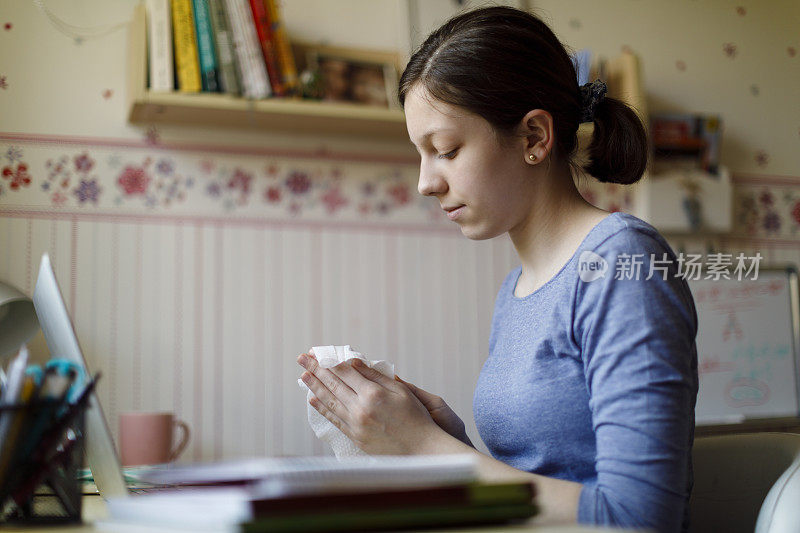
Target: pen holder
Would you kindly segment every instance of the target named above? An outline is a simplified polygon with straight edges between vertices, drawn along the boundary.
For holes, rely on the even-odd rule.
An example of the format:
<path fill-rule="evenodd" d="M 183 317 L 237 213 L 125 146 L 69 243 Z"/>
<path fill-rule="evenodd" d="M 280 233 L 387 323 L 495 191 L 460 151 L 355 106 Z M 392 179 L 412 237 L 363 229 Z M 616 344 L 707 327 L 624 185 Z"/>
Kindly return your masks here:
<path fill-rule="evenodd" d="M 80 523 L 82 494 L 78 471 L 83 466 L 85 432 L 84 423 L 87 401 L 82 401 L 72 404 L 62 401 L 50 400 L 0 407 L 0 421 L 5 420 L 10 429 L 0 451 L 0 524 L 53 524 Z"/>

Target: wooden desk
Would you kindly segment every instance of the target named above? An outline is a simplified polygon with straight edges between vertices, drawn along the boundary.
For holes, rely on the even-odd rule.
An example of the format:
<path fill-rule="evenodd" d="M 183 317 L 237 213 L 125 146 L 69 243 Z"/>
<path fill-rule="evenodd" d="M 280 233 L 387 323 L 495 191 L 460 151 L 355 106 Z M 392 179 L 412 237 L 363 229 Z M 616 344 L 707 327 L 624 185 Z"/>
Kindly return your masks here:
<path fill-rule="evenodd" d="M 33 526 L 28 528 L 10 527 L 0 526 L 2 532 L 19 533 L 83 533 L 97 531 L 114 531 L 108 528 L 99 529 L 94 527 L 93 523 L 108 517 L 105 502 L 97 495 L 88 495 L 83 498 L 83 516 L 86 523 L 78 526 L 46 527 Z M 562 526 L 538 527 L 529 523 L 457 529 L 448 528 L 447 532 L 501 533 L 512 531 L 528 531 L 536 533 L 595 533 L 606 532 L 622 533 L 624 530 L 578 526 Z M 441 533 L 441 529 L 428 530 L 432 533 Z M 145 531 L 147 527 L 142 527 L 140 531 Z M 413 530 L 417 532 L 426 530 Z"/>

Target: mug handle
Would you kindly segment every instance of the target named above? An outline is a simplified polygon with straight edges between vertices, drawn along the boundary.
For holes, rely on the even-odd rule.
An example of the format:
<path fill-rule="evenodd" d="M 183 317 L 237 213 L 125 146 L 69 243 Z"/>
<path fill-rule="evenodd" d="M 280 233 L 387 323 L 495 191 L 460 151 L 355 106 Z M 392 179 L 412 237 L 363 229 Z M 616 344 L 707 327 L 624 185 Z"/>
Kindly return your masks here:
<path fill-rule="evenodd" d="M 181 427 L 182 433 L 180 441 L 170 455 L 168 462 L 171 462 L 177 459 L 184 450 L 189 441 L 190 435 L 190 430 L 188 424 L 181 420 L 175 419 L 174 422 L 174 426 Z"/>

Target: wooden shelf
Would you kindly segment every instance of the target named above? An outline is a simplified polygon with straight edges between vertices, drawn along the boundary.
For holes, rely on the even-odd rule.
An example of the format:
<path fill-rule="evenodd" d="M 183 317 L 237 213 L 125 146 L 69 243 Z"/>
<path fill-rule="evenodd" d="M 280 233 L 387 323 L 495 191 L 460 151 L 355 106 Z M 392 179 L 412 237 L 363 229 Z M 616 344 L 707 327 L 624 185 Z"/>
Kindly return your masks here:
<path fill-rule="evenodd" d="M 354 104 L 278 98 L 261 100 L 250 100 L 219 93 L 165 93 L 151 92 L 146 89 L 147 71 L 147 58 L 144 4 L 138 4 L 130 25 L 128 39 L 128 120 L 132 123 L 154 123 L 249 128 L 287 132 L 375 138 L 394 140 L 408 140 L 404 115 L 401 110 Z"/>
<path fill-rule="evenodd" d="M 156 122 L 174 124 L 188 124 L 267 129 L 314 134 L 330 134 L 387 138 L 400 140 L 408 138 L 403 111 L 358 105 L 301 100 L 268 99 L 264 100 L 248 100 L 223 94 L 200 93 L 194 94 L 145 92 L 132 100 L 130 106 L 129 121 L 133 123 L 145 123 Z"/>

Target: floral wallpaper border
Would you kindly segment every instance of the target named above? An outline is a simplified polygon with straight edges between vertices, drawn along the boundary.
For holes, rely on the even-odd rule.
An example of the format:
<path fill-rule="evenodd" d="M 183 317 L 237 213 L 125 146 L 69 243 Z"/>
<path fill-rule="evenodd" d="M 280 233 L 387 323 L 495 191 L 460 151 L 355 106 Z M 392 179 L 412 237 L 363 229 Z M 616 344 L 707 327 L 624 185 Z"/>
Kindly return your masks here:
<path fill-rule="evenodd" d="M 800 177 L 793 177 L 741 174 L 733 174 L 731 179 L 733 186 L 733 212 L 732 229 L 728 237 L 738 238 L 796 242 L 800 245 Z M 582 194 L 588 201 L 597 206 L 610 211 L 633 211 L 633 195 L 628 187 L 612 184 L 584 183 L 580 188 Z"/>
<path fill-rule="evenodd" d="M 359 223 L 379 223 L 452 228 L 434 199 L 420 196 L 416 190 L 417 166 L 413 159 L 318 152 L 295 153 L 238 148 L 209 150 L 204 146 L 182 145 L 178 147 L 121 141 L 96 141 L 56 137 L 1 134 L 0 139 L 0 205 L 31 207 L 66 213 L 114 212 L 166 216 L 221 216 Z M 800 177 L 734 175 L 734 215 L 732 237 L 800 242 Z M 609 211 L 630 211 L 634 205 L 629 188 L 595 183 L 581 189 L 587 200 Z"/>
<path fill-rule="evenodd" d="M 790 178 L 770 176 L 734 175 L 733 179 L 734 187 L 733 225 L 735 233 L 742 236 L 763 238 L 788 239 L 796 240 L 800 246 L 800 178 Z"/>
<path fill-rule="evenodd" d="M 146 145 L 125 147 L 83 144 L 51 146 L 46 141 L 18 139 L 14 142 L 0 142 L 0 204 L 44 208 L 65 212 L 119 211 L 146 214 L 257 216 L 267 218 L 366 221 L 449 225 L 435 199 L 422 197 L 416 192 L 417 165 L 394 162 L 339 160 L 335 154 L 308 154 L 301 156 L 266 155 L 164 149 Z"/>

